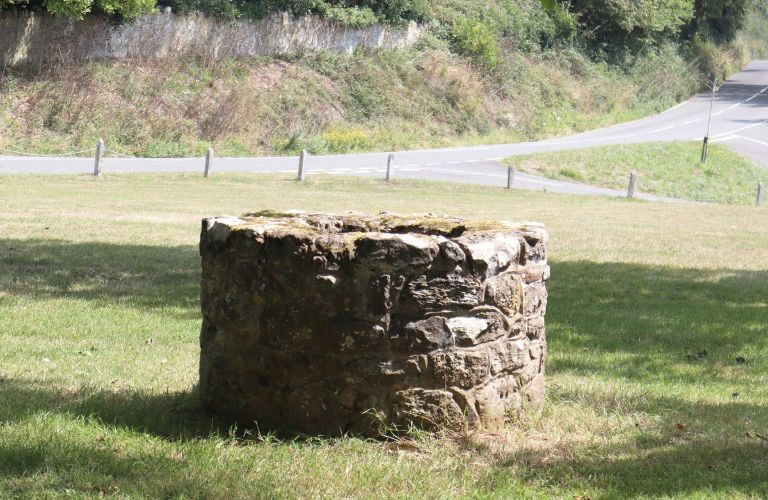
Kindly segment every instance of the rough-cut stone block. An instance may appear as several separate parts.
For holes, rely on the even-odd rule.
[[[405,216],[382,214],[376,216],[262,212],[245,216],[205,219],[199,248],[203,259],[200,391],[206,408],[244,424],[287,428],[315,434],[359,433],[373,436],[412,424],[431,429],[497,428],[524,408],[541,408],[544,397],[546,282],[550,274],[546,259],[547,233],[539,224],[472,224],[459,219],[428,215]]]

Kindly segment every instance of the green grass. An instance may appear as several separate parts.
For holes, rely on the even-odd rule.
[[[630,171],[637,170],[639,178],[638,188],[640,192],[661,196],[699,201],[734,204],[754,204],[758,182],[768,181],[768,170],[737,154],[727,147],[715,144],[710,146],[707,163],[701,164],[701,144],[694,142],[670,142],[598,147],[511,157],[504,162],[524,172],[541,175],[548,178],[580,182],[593,185],[617,189],[627,189]]]
[[[303,185],[279,176],[223,175],[206,179],[188,175],[0,178],[0,497],[234,497],[563,497],[621,498],[634,497],[743,498],[768,496],[768,444],[755,435],[768,435],[768,210],[751,207],[659,204],[454,185],[312,177]],[[552,277],[550,282],[548,396],[544,412],[492,436],[480,433],[441,440],[420,436],[412,443],[378,443],[355,438],[327,439],[270,435],[267,428],[243,437],[200,411],[196,394],[199,316],[199,261],[196,245],[201,217],[260,209],[350,210],[448,213],[470,217],[543,221],[550,229]]]

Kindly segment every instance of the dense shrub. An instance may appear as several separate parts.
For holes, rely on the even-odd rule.
[[[653,40],[670,36],[679,33],[680,28],[692,19],[694,12],[694,0],[572,0],[572,9],[579,17],[581,21],[599,40],[610,41],[628,36],[641,40]]]
[[[750,6],[760,2],[745,0],[696,0],[695,10],[696,14],[694,26],[697,33],[711,39],[722,41],[731,41],[744,23],[746,12]]]
[[[768,46],[765,42],[768,38],[768,0],[755,0],[748,8],[743,18],[744,27],[737,37],[738,42],[743,45],[749,57],[756,59],[768,59]]]
[[[697,39],[722,43],[731,41],[742,27],[749,11],[764,0],[429,0],[0,0],[0,10],[19,9],[46,10],[55,14],[80,18],[91,12],[109,14],[124,18],[132,18],[150,10],[158,3],[171,6],[176,12],[185,13],[195,11],[225,19],[260,18],[271,12],[281,11],[299,15],[320,15],[347,26],[363,27],[382,22],[397,24],[412,20],[430,24],[432,37],[451,44],[460,52],[482,61],[487,68],[497,67],[498,46],[528,51],[544,50],[571,45],[578,39],[581,46],[591,47],[593,57],[621,65],[625,57],[665,42],[685,40],[692,42]]]
[[[46,10],[54,14],[80,18],[91,12],[99,12],[126,18],[133,18],[154,8],[157,0],[0,0],[0,10],[19,9]]]
[[[127,18],[135,17],[154,8],[157,3],[171,6],[175,11],[183,13],[194,11],[217,17],[231,19],[246,17],[251,18],[260,18],[272,11],[283,11],[299,15],[314,14],[323,15],[346,25],[357,26],[364,26],[383,21],[397,23],[409,20],[424,21],[428,19],[430,14],[430,6],[428,0],[159,0],[88,0],[0,0],[0,10],[19,9],[26,9],[38,11],[45,10],[54,14],[80,18],[89,13],[105,13]]]
[[[498,47],[496,43],[496,34],[489,26],[474,18],[460,18],[454,22],[451,31],[454,48],[458,53],[470,56],[490,69],[495,69],[498,65],[500,60]]]
[[[184,13],[198,11],[211,16],[219,18],[234,19],[242,16],[247,13],[249,17],[260,17],[266,14],[266,6],[262,4],[258,5],[250,5],[244,1],[236,0],[170,0],[170,4],[175,12]]]
[[[298,15],[316,14],[325,16],[346,25],[357,26],[365,26],[381,21],[398,23],[407,20],[425,21],[429,16],[429,4],[427,0],[169,0],[172,7],[179,12],[199,11],[209,15],[225,18],[238,18],[242,17],[257,18],[274,11],[283,11]]]
[[[538,29],[534,32],[538,39],[540,48],[550,48],[558,45],[569,44],[574,40],[577,34],[578,25],[578,21],[575,15],[559,4],[555,4],[552,8],[547,10],[549,22],[540,22]]]

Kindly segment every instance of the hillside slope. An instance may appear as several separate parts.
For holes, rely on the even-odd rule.
[[[0,153],[61,153],[91,147],[98,137],[104,137],[113,149],[129,154],[152,156],[200,155],[211,145],[222,155],[288,154],[305,148],[314,153],[379,150],[534,139],[578,131],[622,121],[665,109],[699,90],[706,75],[724,74],[747,61],[751,38],[744,34],[731,41],[709,42],[700,37],[688,43],[679,36],[637,36],[633,46],[600,46],[584,17],[561,8],[545,12],[536,0],[517,0],[490,2],[439,0],[429,10],[430,33],[415,47],[401,51],[386,50],[338,56],[321,52],[250,60],[107,61],[57,64],[53,66],[4,68],[0,76]],[[765,18],[761,0],[751,28],[742,32],[760,35]]]

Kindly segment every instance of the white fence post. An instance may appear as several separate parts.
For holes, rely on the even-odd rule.
[[[630,177],[627,197],[631,199],[635,197],[635,193],[637,185],[637,180],[638,176],[636,171],[632,171],[630,175]]]
[[[298,181],[304,181],[305,177],[305,171],[304,173],[305,164],[305,160],[307,155],[307,151],[302,149],[299,159],[298,177]]]
[[[100,138],[97,142],[96,147],[94,167],[93,175],[98,177],[101,173],[101,166],[104,150],[104,144],[105,146],[104,140]]]
[[[394,154],[389,154],[388,156],[386,172],[386,179],[385,177],[386,182],[390,182],[393,178],[393,174]]]
[[[507,189],[512,189],[515,180],[516,170],[513,166],[508,167],[507,185]]]
[[[756,206],[760,207],[763,205],[765,194],[765,185],[762,181],[758,185],[757,198],[756,202]]]
[[[212,167],[214,155],[215,154],[213,149],[209,148],[206,155],[205,163],[204,176],[205,178],[209,177],[211,167]]]

